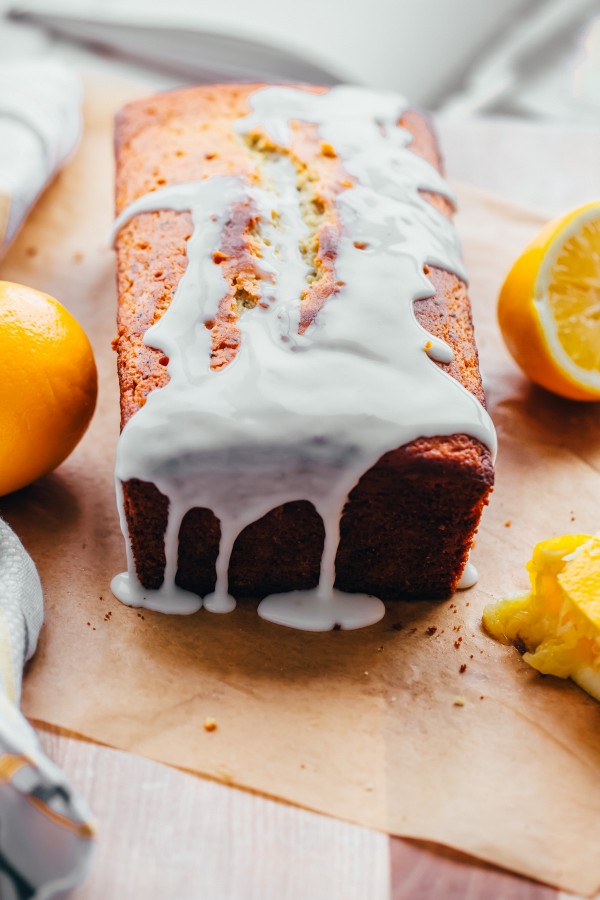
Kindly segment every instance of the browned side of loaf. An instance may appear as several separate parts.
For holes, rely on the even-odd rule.
[[[361,480],[351,494],[342,519],[336,583],[342,590],[372,592],[386,599],[448,596],[454,590],[494,479],[489,451],[466,434],[419,439],[385,455]],[[244,174],[251,180],[256,177],[255,161],[232,136],[231,120],[248,112],[248,95],[258,86],[221,86],[185,89],[128,105],[118,116],[116,134],[117,175],[116,198],[117,212],[138,196],[166,184],[196,180],[216,174]],[[121,393],[121,426],[144,404],[147,393],[168,381],[163,354],[142,344],[143,333],[167,309],[186,266],[185,243],[191,231],[190,215],[166,211],[138,216],[120,234],[117,243],[119,308],[116,346]],[[318,513],[305,501],[280,507],[246,529],[235,544],[230,567],[230,591],[235,595],[262,596],[271,592],[312,586],[317,584],[324,529]],[[484,402],[467,289],[455,275],[430,267],[427,274],[437,291],[432,298],[415,302],[416,317],[429,332],[447,341],[454,348],[454,361],[440,366]],[[336,235],[335,194],[346,184],[339,160],[320,153],[314,129],[299,125],[294,132],[296,157],[310,168],[320,190],[324,214],[316,249],[319,278],[302,302],[305,328],[335,289],[335,269],[324,250]],[[163,540],[169,504],[153,485],[133,480],[124,486],[125,509],[139,579],[148,589],[161,586],[165,561]],[[193,509],[185,517],[181,528],[177,584],[203,595],[214,589],[220,524],[209,510]],[[225,297],[213,329],[213,366],[225,365],[237,349],[236,296]],[[410,110],[400,122],[413,135],[412,149],[441,171],[441,158],[428,119]],[[245,229],[249,211],[240,210],[233,218],[231,241],[249,249],[232,262],[231,278],[243,279],[252,303],[251,238]],[[450,216],[449,204],[439,196],[428,195],[428,199]]]

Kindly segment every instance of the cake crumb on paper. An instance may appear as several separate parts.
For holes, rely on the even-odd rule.
[[[466,706],[465,705],[465,699],[464,697],[459,695],[454,698],[453,702],[453,706],[462,707]]]
[[[213,718],[210,717],[205,719],[204,724],[204,730],[208,732],[214,732],[217,728],[217,721]]]

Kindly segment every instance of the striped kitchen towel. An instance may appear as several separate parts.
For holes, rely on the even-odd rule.
[[[90,864],[93,844],[93,830],[87,806],[72,790],[64,775],[42,752],[36,734],[18,708],[24,662],[34,653],[43,619],[43,599],[40,581],[33,562],[12,530],[0,519],[0,898],[6,900],[45,900],[65,896],[70,889],[82,881]]]

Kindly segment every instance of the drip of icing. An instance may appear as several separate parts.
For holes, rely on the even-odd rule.
[[[245,527],[287,501],[310,500],[323,519],[325,535],[320,581],[316,590],[276,595],[261,601],[260,616],[306,630],[361,627],[379,620],[385,611],[380,599],[333,590],[341,513],[350,490],[384,453],[419,437],[468,432],[495,452],[495,433],[489,417],[477,400],[429,359],[452,359],[448,345],[428,334],[415,319],[412,301],[434,294],[422,267],[428,263],[464,276],[453,225],[418,193],[420,188],[452,198],[447,186],[434,169],[406,148],[411,136],[394,126],[402,110],[402,99],[357,88],[335,88],[322,96],[284,88],[266,88],[251,95],[252,113],[236,125],[242,135],[260,126],[283,149],[290,140],[289,118],[318,124],[320,136],[334,147],[357,184],[336,197],[342,230],[335,266],[340,292],[330,298],[303,336],[298,334],[300,298],[310,272],[298,249],[308,230],[300,215],[293,168],[286,158],[263,165],[263,188],[248,184],[240,177],[215,177],[198,183],[162,188],[133,202],[116,221],[115,231],[140,212],[163,209],[191,210],[195,230],[187,244],[188,265],[166,314],[146,333],[145,342],[168,355],[169,384],[153,393],[124,429],[117,448],[116,483],[135,478],[154,483],[169,499],[169,525],[165,539],[166,565],[164,584],[157,593],[138,587],[130,548],[127,583],[118,575],[112,586],[118,598],[170,612],[186,610],[175,585],[179,524],[187,508],[210,507],[222,525],[215,592],[203,601],[209,610],[223,612],[235,607],[227,585],[229,558],[235,539]],[[271,280],[262,284],[271,302],[246,313],[240,320],[241,346],[233,362],[217,372],[210,369],[210,337],[203,323],[213,317],[228,286],[212,258],[232,205],[250,199],[257,210],[264,246],[261,267]],[[194,594],[194,610],[202,603]]]
[[[468,560],[457,584],[457,590],[466,590],[474,586],[478,580],[478,572],[474,565]]]
[[[116,575],[111,582],[111,590],[115,596],[128,606],[163,612],[168,609],[169,613],[185,615],[197,612],[204,604],[198,595],[180,588],[174,582],[173,557],[166,559],[169,572],[165,571],[165,577],[161,588],[154,590],[145,589],[140,583],[135,574],[135,565],[130,542],[126,539],[127,571]],[[119,512],[121,529],[124,535],[127,535],[127,524],[124,511],[122,484],[118,479],[116,483],[117,503]],[[176,540],[181,517],[171,513],[169,518],[170,534],[169,527],[165,538],[167,544]],[[177,523],[177,530],[174,536],[172,533],[174,523]]]

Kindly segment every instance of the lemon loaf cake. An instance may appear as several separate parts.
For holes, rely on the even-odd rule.
[[[429,122],[396,95],[343,86],[330,89],[257,85],[186,88],[127,105],[116,118],[116,245],[118,277],[118,358],[122,430],[117,451],[116,481],[129,570],[113,580],[113,592],[125,602],[171,612],[229,611],[239,596],[263,598],[258,611],[264,618],[306,629],[351,628],[375,622],[384,612],[382,600],[446,598],[457,588],[493,481],[494,430],[485,408],[465,276],[452,217],[454,198],[443,178],[438,147]]]

